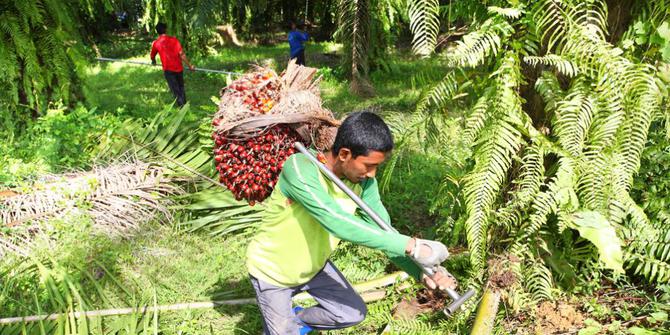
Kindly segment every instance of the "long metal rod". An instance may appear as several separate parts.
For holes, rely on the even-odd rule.
[[[95,60],[102,61],[133,64],[139,65],[158,66],[147,62],[136,61],[130,60],[116,59],[103,57],[99,57]],[[244,74],[242,73],[225,71],[202,68],[195,67],[194,71],[206,72],[233,75],[240,76]]]

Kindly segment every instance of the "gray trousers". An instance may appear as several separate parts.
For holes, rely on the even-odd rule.
[[[256,298],[262,315],[264,335],[289,335],[298,334],[300,322],[304,323],[317,330],[324,330],[345,328],[358,324],[364,320],[367,312],[366,304],[335,266],[329,260],[322,270],[306,284],[288,288],[274,286],[251,276],[251,281],[256,293]],[[307,291],[316,301],[318,305],[305,309],[296,316],[292,309],[292,297],[301,291]]]

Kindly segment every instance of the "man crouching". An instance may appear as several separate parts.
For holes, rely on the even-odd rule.
[[[247,266],[262,316],[264,333],[270,335],[307,334],[311,329],[328,330],[350,327],[363,321],[367,311],[364,301],[329,259],[341,239],[383,251],[396,265],[430,288],[455,288],[455,281],[438,270],[433,277],[424,276],[415,262],[431,268],[439,267],[448,254],[446,247],[440,242],[423,240],[383,230],[331,181],[303,154],[297,153],[286,159],[274,191],[269,199],[259,229],[247,249]],[[339,128],[332,149],[320,156],[326,166],[389,224],[390,218],[381,201],[375,174],[379,166],[388,157],[394,146],[390,130],[380,117],[370,112],[357,112],[349,115]],[[292,296],[306,290],[319,304],[306,309],[292,307]]]

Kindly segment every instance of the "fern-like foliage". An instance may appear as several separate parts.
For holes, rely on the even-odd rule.
[[[651,66],[643,60],[626,56],[608,41],[607,4],[603,1],[540,0],[522,2],[515,8],[489,7],[490,17],[446,50],[444,57],[453,68],[438,85],[426,92],[418,105],[417,114],[430,115],[452,105],[466,77],[471,81],[487,72],[486,84],[467,98],[464,139],[472,144],[474,166],[462,180],[466,214],[466,234],[474,278],[481,278],[490,251],[508,251],[521,261],[515,271],[524,284],[514,296],[531,296],[532,300],[551,299],[557,287],[571,285],[581,266],[617,269],[622,268],[598,262],[610,251],[599,242],[593,244],[579,236],[576,218],[582,211],[597,212],[605,218],[600,229],[613,229],[623,242],[607,241],[615,250],[624,250],[623,267],[654,282],[667,282],[670,278],[670,234],[665,226],[655,226],[629,194],[634,176],[638,170],[652,117],[659,112],[663,95]],[[466,75],[457,77],[456,70],[465,71]],[[562,261],[554,257],[559,254],[567,255]],[[542,103],[526,103],[539,97]]]
[[[410,29],[413,35],[412,45],[414,53],[423,56],[429,56],[434,50],[437,42],[437,38],[440,28],[440,23],[439,18],[440,6],[438,0],[410,0],[408,3],[408,11],[410,22]]]
[[[78,79],[75,70],[76,65],[82,63],[78,31],[79,17],[79,6],[84,6],[85,2],[72,1],[64,2],[50,0],[28,0],[24,1],[3,1],[0,5],[0,123],[20,125],[32,117],[37,117],[46,110],[48,102],[60,99],[67,103],[78,90],[78,86],[74,83]]]
[[[509,36],[513,31],[513,27],[505,20],[497,16],[485,21],[479,29],[465,36],[462,40],[457,42],[456,46],[448,52],[446,56],[449,64],[453,66],[463,66],[474,67],[484,63],[487,57],[498,53],[502,45],[502,41]]]
[[[527,56],[523,60],[531,65],[536,66],[539,64],[551,66],[555,68],[558,72],[567,76],[572,77],[576,76],[580,72],[576,64],[572,62],[557,55],[553,55],[549,55],[541,56],[542,57],[534,56]]]

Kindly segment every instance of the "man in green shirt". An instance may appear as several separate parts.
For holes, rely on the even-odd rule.
[[[288,158],[284,164],[274,192],[268,200],[261,224],[247,251],[247,266],[263,318],[264,333],[273,335],[305,334],[311,329],[324,330],[344,328],[360,323],[366,316],[365,303],[329,259],[341,239],[383,251],[398,266],[416,279],[422,280],[430,289],[456,287],[453,278],[446,276],[440,264],[449,256],[443,243],[413,238],[397,233],[384,231],[310,161],[300,152]],[[377,168],[393,150],[393,140],[389,128],[379,116],[369,112],[357,112],[349,115],[339,128],[332,150],[320,156],[323,163],[388,223],[390,218],[381,201],[375,176]],[[291,297],[306,290],[319,304],[303,310],[292,308]],[[428,277],[423,275],[417,263],[435,270],[435,275]]]

